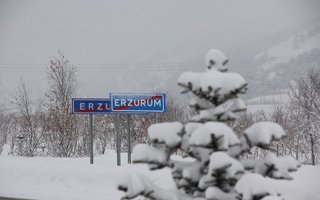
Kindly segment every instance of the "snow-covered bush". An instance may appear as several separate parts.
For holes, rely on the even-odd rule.
[[[285,131],[277,123],[262,121],[251,125],[241,133],[236,133],[223,122],[233,120],[237,117],[236,113],[246,109],[245,102],[239,98],[239,94],[245,93],[247,89],[247,83],[241,75],[227,72],[226,64],[228,60],[221,51],[213,49],[206,55],[206,71],[202,73],[186,72],[181,75],[177,84],[183,88],[183,93],[191,92],[194,96],[190,101],[190,106],[194,108],[197,114],[186,124],[175,122],[155,124],[149,127],[148,132],[151,142],[155,144],[161,144],[165,148],[159,149],[143,144],[135,146],[133,153],[133,163],[145,163],[149,165],[150,171],[167,167],[171,168],[173,179],[176,185],[175,191],[165,191],[139,175],[127,176],[118,182],[118,189],[125,192],[123,199],[131,199],[139,195],[154,199],[178,200],[187,199],[234,200],[280,200],[281,196],[268,178],[281,179],[291,179],[289,172],[297,170],[299,164],[290,157],[278,158],[272,153],[268,154],[263,160],[245,160],[244,155],[250,153],[250,149],[254,147],[272,151],[272,142],[279,140],[285,136]],[[172,159],[171,154],[179,150],[183,152],[184,157],[189,158],[182,161]]]

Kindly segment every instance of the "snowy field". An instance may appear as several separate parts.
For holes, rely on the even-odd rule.
[[[122,153],[122,160],[123,166],[119,167],[116,166],[116,156],[113,151],[109,151],[103,156],[95,157],[95,165],[89,165],[89,158],[45,158],[41,157],[31,158],[4,156],[0,156],[0,196],[25,198],[30,199],[55,199],[79,199],[91,200],[95,199],[100,200],[104,199],[109,200],[120,199],[122,195],[115,187],[115,180],[120,177],[132,172],[141,173],[148,177],[156,184],[164,188],[170,189],[174,187],[174,183],[171,179],[170,170],[166,169],[150,172],[145,165],[127,165],[127,155]],[[319,188],[320,182],[320,167],[304,166],[297,172],[293,173],[294,181],[273,181],[286,200],[320,200],[320,192]]]

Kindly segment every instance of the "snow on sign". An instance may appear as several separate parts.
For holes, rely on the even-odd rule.
[[[110,94],[111,108],[112,112],[117,112],[136,113],[160,113],[165,112],[165,94],[139,94],[117,93],[113,93],[115,94]]]
[[[72,113],[79,114],[102,114],[109,113],[111,112],[110,105],[110,101],[109,99],[101,98],[73,98],[72,101]]]

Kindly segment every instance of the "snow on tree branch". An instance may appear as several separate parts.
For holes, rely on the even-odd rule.
[[[211,70],[206,72],[201,76],[200,83],[201,88],[203,92],[207,93],[211,97],[217,97],[219,101],[224,100],[224,97],[233,93],[241,88],[247,84],[245,80],[241,75],[234,73],[223,73],[219,71],[213,69]]]
[[[213,68],[215,68],[220,71],[222,72],[226,72],[228,70],[226,66],[229,60],[228,59],[220,50],[215,49],[211,49],[206,55],[205,61],[206,59],[206,64],[207,70],[209,70]]]
[[[163,151],[147,145],[145,144],[139,144],[135,146],[133,150],[133,159],[132,157],[133,163],[142,163],[149,164],[150,169],[159,169],[164,167],[168,165],[169,156]]]
[[[199,146],[213,149],[215,151],[226,151],[232,146],[236,145],[240,145],[240,142],[236,135],[234,134],[233,130],[223,123],[219,122],[208,122],[203,125],[195,130],[192,134],[190,138],[190,145],[193,146]]]
[[[156,143],[162,143],[166,144],[166,146],[170,148],[174,148],[180,146],[182,138],[183,130],[183,125],[179,122],[174,122],[170,123],[166,123],[156,124],[151,125],[148,129],[148,132],[151,142]]]
[[[238,117],[233,113],[244,111],[246,110],[246,105],[244,101],[242,99],[238,98],[235,99],[231,99],[217,106],[215,106],[211,103],[210,102],[211,106],[210,108],[208,103],[206,104],[205,102],[209,102],[199,98],[193,98],[195,99],[191,99],[190,106],[196,108],[196,110],[200,113],[194,117],[193,116],[192,121],[200,122],[213,121],[228,121],[236,119]]]
[[[255,167],[255,172],[261,174],[261,175],[270,177],[276,179],[284,179],[291,180],[292,178],[289,173],[293,171],[297,171],[298,167],[300,167],[300,164],[295,160],[291,157],[288,156],[284,157],[280,157],[278,158],[275,154],[271,153],[267,155],[265,159],[259,162]]]
[[[208,100],[215,105],[219,105],[229,99],[237,97],[238,94],[246,91],[247,83],[244,78],[240,75],[235,73],[224,73],[219,71],[214,68],[208,71],[201,74],[200,73],[186,72],[181,75],[178,80],[178,84],[185,89],[191,91],[199,97],[204,98]]]
[[[242,177],[237,183],[235,187],[236,191],[240,194],[242,200],[251,200],[262,199],[263,197],[272,196],[278,196],[278,193],[275,187],[269,180],[264,178],[262,175],[253,173],[249,173],[242,176]]]
[[[196,93],[197,92],[201,90],[200,83],[200,79],[202,75],[202,73],[189,72],[185,72],[179,77],[178,81],[178,85],[182,87],[188,91],[192,91]]]
[[[276,123],[272,122],[262,121],[264,122],[259,122],[254,124],[245,130],[243,135],[240,140],[241,140],[242,144],[243,151],[249,151],[251,147],[256,146],[261,147],[259,148],[270,149],[271,147],[271,142],[274,141],[279,140],[286,135],[286,134],[282,127]]]
[[[210,161],[209,165],[208,176],[210,176],[214,177],[213,182],[213,186],[217,186],[225,192],[229,192],[230,190],[236,183],[244,172],[244,169],[240,162],[223,152],[214,152],[210,157]]]

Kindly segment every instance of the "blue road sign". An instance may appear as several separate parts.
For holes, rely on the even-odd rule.
[[[166,106],[165,98],[165,94],[140,94],[120,93],[114,93],[110,94],[111,108],[112,112],[116,112],[135,113],[137,114],[142,113],[160,113],[165,112],[165,104]]]
[[[110,101],[109,99],[99,98],[73,98],[72,101],[72,113],[77,114],[106,114],[111,112],[110,105]]]

